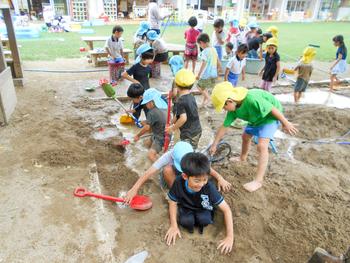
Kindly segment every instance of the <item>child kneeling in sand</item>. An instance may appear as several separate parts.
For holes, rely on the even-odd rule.
[[[218,248],[221,252],[226,254],[231,252],[234,240],[232,214],[229,206],[221,195],[217,190],[212,182],[208,181],[208,175],[210,171],[210,166],[208,158],[203,153],[188,153],[181,159],[182,176],[176,179],[168,194],[169,199],[170,227],[165,236],[167,245],[175,244],[177,236],[182,237],[178,226],[177,217],[181,226],[185,228],[192,234],[195,226],[198,226],[200,235],[203,233],[203,228],[208,225],[213,223],[214,207],[218,207],[223,212],[226,226],[226,237],[219,243]]]
[[[241,154],[239,159],[231,158],[231,161],[246,161],[248,154],[252,138],[254,136],[258,137],[258,163],[257,172],[255,180],[244,185],[245,189],[250,192],[255,191],[262,187],[264,175],[267,167],[269,155],[268,148],[270,140],[272,140],[281,122],[284,131],[294,136],[298,131],[291,122],[286,119],[282,113],[283,108],[281,104],[273,95],[266,91],[258,89],[248,89],[241,87],[234,88],[230,82],[223,82],[216,85],[212,93],[211,99],[216,111],[220,112],[223,108],[227,113],[223,126],[219,128],[210,150],[213,155],[216,151],[216,146],[225,134],[227,129],[237,118],[248,121],[248,126],[246,127],[242,136],[242,147]]]
[[[161,171],[160,180],[161,186],[163,187],[167,186],[171,188],[176,178],[181,176],[182,172],[181,165],[181,161],[183,157],[188,153],[193,152],[193,147],[187,142],[181,141],[176,143],[173,149],[165,153],[155,162],[152,165],[137,181],[132,188],[128,191],[125,199],[128,204],[146,181]],[[226,192],[231,189],[231,184],[224,179],[221,175],[212,168],[210,168],[210,172],[209,174],[217,180],[218,190]]]
[[[148,153],[148,158],[153,162],[158,159],[158,155],[162,150],[164,143],[165,135],[166,115],[167,103],[161,98],[161,94],[157,89],[151,88],[144,92],[143,96],[142,105],[146,105],[148,111],[146,117],[146,121],[142,123],[145,126],[135,135],[134,140],[136,143],[142,135],[148,132],[152,132],[152,137],[150,143],[150,149]]]

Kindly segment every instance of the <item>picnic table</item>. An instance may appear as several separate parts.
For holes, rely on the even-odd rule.
[[[180,53],[184,53],[185,49],[185,45],[175,44],[170,43],[166,43],[166,47],[168,48],[168,52],[174,53],[172,54],[175,55],[179,55]]]
[[[94,48],[93,49],[94,45],[94,42],[104,42],[111,36],[89,36],[87,37],[81,37],[81,40],[85,42],[86,42],[87,46],[88,46],[89,50],[93,50]]]
[[[10,48],[9,45],[10,47],[9,43],[9,39],[5,37],[1,37],[0,40],[1,38],[2,45],[4,48],[9,49]]]

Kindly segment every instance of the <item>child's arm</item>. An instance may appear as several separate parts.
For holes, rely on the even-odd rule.
[[[201,66],[196,78],[198,81],[200,79],[201,75],[203,72],[206,66],[207,61],[206,63],[206,61],[202,61]]]
[[[221,73],[222,71],[222,65],[220,60],[219,59],[218,57],[217,62],[217,69],[218,73]]]
[[[113,57],[110,51],[109,47],[105,47],[105,49],[109,56],[113,59],[115,59],[115,57]]]
[[[273,82],[276,82],[280,71],[280,61],[279,61],[275,64],[277,64],[277,67],[276,72],[273,78]]]
[[[138,81],[132,77],[126,72],[128,71],[124,71],[122,74],[122,77],[125,79],[129,80],[131,82],[135,83],[139,83],[139,81]]]
[[[166,243],[169,247],[172,243],[173,244],[175,245],[176,237],[178,236],[182,239],[180,231],[178,227],[177,220],[177,203],[173,201],[169,200],[169,209],[170,223],[170,227],[165,236]]]
[[[221,202],[219,206],[220,210],[224,213],[224,217],[226,228],[226,235],[225,239],[221,240],[219,245],[218,245],[217,249],[220,249],[222,253],[226,254],[232,251],[233,244],[234,240],[233,225],[232,213],[230,208],[226,202],[225,203],[225,200]]]
[[[271,114],[277,119],[281,122],[284,130],[291,135],[295,135],[298,131],[292,123],[287,120],[284,116],[277,108],[273,107],[271,111]]]
[[[341,53],[338,55],[338,60],[337,58],[335,62],[330,69],[332,70],[339,62],[342,58],[343,57]]]
[[[259,71],[258,77],[259,75],[261,77],[262,76],[264,72],[265,66]]]
[[[218,190],[226,192],[230,190],[232,185],[228,182],[216,171],[212,168],[210,170],[210,175],[216,179],[218,183]]]
[[[259,59],[262,60],[263,60],[263,49],[262,44],[259,44]]]
[[[217,145],[223,137],[225,135],[227,128],[223,126],[221,126],[218,130],[216,135],[214,141],[209,150],[210,154],[214,154],[215,153],[217,149],[216,150]]]
[[[246,66],[245,65],[242,69],[242,81],[246,80],[245,79],[245,70]]]
[[[140,138],[140,137],[146,133],[150,132],[151,128],[149,124],[145,123],[147,124],[142,124],[144,125],[142,129],[134,136],[134,141],[137,142]]]
[[[224,43],[224,41],[221,37],[220,33],[216,32],[215,32],[217,40],[218,40],[219,45],[223,45]]]
[[[177,119],[175,123],[172,125],[168,127],[166,127],[165,131],[169,133],[171,133],[175,131],[184,125],[187,120],[187,116],[186,113],[184,113],[180,115],[179,119]]]
[[[224,81],[228,81],[228,77],[230,70],[229,68],[226,68],[224,77]]]

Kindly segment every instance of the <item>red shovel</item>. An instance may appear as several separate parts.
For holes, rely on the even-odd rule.
[[[99,194],[88,192],[85,188],[79,187],[77,188],[76,188],[74,192],[74,196],[79,197],[83,197],[87,196],[115,202],[119,202],[124,203],[126,199]],[[131,200],[130,205],[131,209],[140,210],[147,210],[151,208],[152,206],[152,202],[150,198],[146,196],[141,196],[137,195]]]

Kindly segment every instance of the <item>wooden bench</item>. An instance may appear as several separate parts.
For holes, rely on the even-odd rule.
[[[102,66],[106,66],[107,64],[107,60],[108,54],[106,51],[102,51],[90,50],[89,53],[91,60],[95,67]],[[124,48],[123,50],[124,56],[124,58],[126,62],[126,64],[129,64],[129,54],[132,53],[132,50]]]
[[[168,52],[173,54],[174,55],[179,55],[180,53],[184,53],[185,51],[185,45],[176,44],[168,43],[167,42],[166,46],[168,50]]]
[[[81,40],[85,42],[86,42],[87,45],[90,51],[92,51],[94,48],[94,42],[105,42],[110,36],[106,37],[108,36],[91,36],[87,37],[81,37]]]

